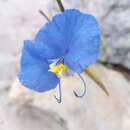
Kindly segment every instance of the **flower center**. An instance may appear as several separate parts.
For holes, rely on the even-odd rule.
[[[56,65],[50,68],[49,71],[57,75],[58,76],[62,76],[66,74],[68,70],[67,66],[63,64],[59,64],[57,65]]]

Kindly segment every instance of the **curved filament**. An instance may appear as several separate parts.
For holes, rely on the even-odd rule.
[[[59,95],[58,99],[55,95],[55,98],[59,104],[60,103],[62,102],[62,95],[61,86],[61,82],[59,82]]]
[[[86,93],[86,85],[85,81],[81,75],[79,73],[78,75],[79,77],[83,83],[84,89],[82,94],[80,95],[76,93],[78,92],[74,91],[73,90],[74,95],[79,98],[82,98]]]

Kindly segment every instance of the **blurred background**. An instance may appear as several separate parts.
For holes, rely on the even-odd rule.
[[[37,31],[46,21],[42,15],[38,13],[39,9],[43,10],[50,18],[60,11],[56,2],[56,0],[0,0],[0,130],[87,130],[130,130],[130,16],[130,0],[108,0],[110,1],[102,0],[61,0],[66,8],[76,8],[84,12],[93,14],[99,22],[101,29],[102,37],[101,54],[99,60],[101,62],[93,66],[93,68],[104,84],[109,92],[110,96],[108,96],[99,88],[97,84],[93,81],[85,74],[83,74],[88,87],[87,94],[83,99],[76,99],[72,92],[75,88],[80,94],[82,84],[76,76],[71,78],[63,79],[62,83],[63,89],[63,100],[62,104],[58,104],[54,99],[54,95],[58,92],[55,90],[41,94],[32,92],[21,86],[21,85],[17,79],[20,53],[24,39],[32,39]]]

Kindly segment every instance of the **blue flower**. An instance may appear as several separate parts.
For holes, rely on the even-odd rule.
[[[69,9],[71,10],[66,10],[58,15],[54,16],[52,20],[44,25],[37,33],[33,44],[32,42],[28,40],[24,42],[24,47],[22,52],[21,65],[21,69],[19,74],[19,78],[22,84],[33,90],[40,92],[46,91],[55,88],[56,86],[60,81],[60,74],[65,74],[67,69],[79,74],[84,71],[86,67],[90,66],[92,64],[96,63],[99,53],[100,33],[99,26],[95,18],[91,15],[82,13],[80,11],[73,9]],[[57,60],[58,58],[58,62],[55,62],[53,67],[50,66],[50,64]]]
[[[73,9],[69,10],[67,10],[64,12],[53,17],[52,21],[47,23],[47,24],[40,29],[36,36],[35,41],[39,41],[43,43],[43,49],[42,56],[46,58],[52,59],[57,58],[64,58],[64,62],[69,68],[78,73],[81,73],[87,67],[92,64],[96,63],[96,62],[99,52],[100,33],[98,24],[95,18],[91,15],[82,13],[77,10]]]

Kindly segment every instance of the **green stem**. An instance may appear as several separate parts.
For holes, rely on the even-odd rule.
[[[64,12],[64,10],[65,10],[63,5],[61,1],[62,0],[56,0],[61,11]]]

